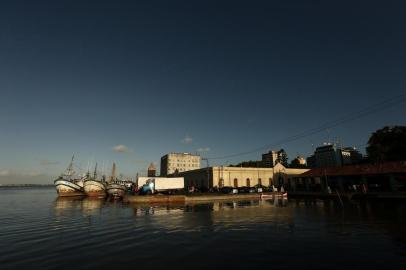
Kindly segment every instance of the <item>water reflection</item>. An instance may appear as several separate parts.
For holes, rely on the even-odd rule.
[[[394,203],[357,201],[341,204],[333,200],[299,200],[278,198],[269,200],[222,201],[200,204],[160,204],[132,205],[121,202],[86,198],[55,198],[55,190],[38,192],[34,190],[0,197],[2,219],[0,223],[0,264],[3,269],[24,269],[28,268],[49,269],[69,269],[74,261],[77,269],[112,268],[134,266],[144,269],[165,269],[172,265],[179,269],[197,269],[220,268],[246,269],[269,266],[275,269],[295,269],[303,266],[304,261],[309,269],[359,269],[364,268],[403,269],[406,256],[406,205],[399,202]],[[157,261],[156,254],[162,254]]]
[[[58,212],[66,211],[75,209],[79,209],[86,212],[91,212],[95,210],[100,209],[105,204],[105,200],[104,199],[85,197],[58,197],[55,201],[54,205],[54,209]]]
[[[107,213],[112,219],[112,213],[117,212],[122,208],[131,210],[133,218],[153,217],[149,226],[170,231],[184,230],[188,231],[205,226],[213,226],[214,231],[234,227],[245,229],[262,224],[266,224],[276,227],[283,231],[291,233],[295,231],[295,228],[305,223],[317,225],[322,230],[324,225],[327,231],[332,229],[331,224],[352,224],[357,223],[377,229],[383,229],[393,232],[400,241],[406,242],[406,228],[397,225],[406,223],[405,205],[400,203],[347,202],[343,205],[333,200],[319,200],[275,198],[266,200],[219,201],[210,203],[164,204],[126,204],[120,201],[110,201],[102,199],[83,197],[60,197],[55,200],[54,207],[56,219],[58,226],[66,222],[66,217],[74,217],[78,212],[87,217],[95,215],[103,216],[103,208],[107,209]],[[344,226],[338,229],[334,227],[333,230],[343,230]]]
[[[55,201],[55,210],[75,209],[80,209],[81,207],[82,202],[83,198],[81,197],[58,197]]]
[[[106,203],[105,199],[101,198],[93,198],[87,197],[82,200],[82,211],[89,214],[96,211],[101,209],[105,204]]]

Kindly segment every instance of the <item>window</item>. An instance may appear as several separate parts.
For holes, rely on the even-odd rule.
[[[246,186],[249,187],[250,187],[250,180],[248,177],[246,180]]]
[[[236,178],[234,178],[234,187],[237,188],[238,186],[238,179]]]
[[[262,185],[262,179],[260,177],[258,180],[258,185]]]
[[[220,178],[219,182],[219,186],[220,188],[224,186],[224,179],[222,178]]]

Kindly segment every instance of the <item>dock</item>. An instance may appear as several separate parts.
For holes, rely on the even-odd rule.
[[[262,195],[264,195],[271,199],[274,198],[282,198],[282,192],[266,192],[264,193],[228,194],[214,194],[210,193],[183,195],[164,195],[160,194],[154,195],[126,195],[123,199],[124,202],[129,203],[138,203],[142,204],[157,203],[206,203],[218,201],[232,201],[255,200],[260,200]],[[406,192],[401,192],[394,193],[392,192],[370,192],[366,194],[349,192],[347,193],[338,193],[310,192],[288,192],[288,198],[307,199],[332,199],[355,200],[406,200]]]
[[[261,194],[274,196],[279,198],[283,194],[279,192],[270,192],[268,193],[258,193],[236,194],[204,194],[182,195],[147,195],[143,196],[137,195],[126,195],[123,199],[124,202],[129,203],[182,203],[205,202],[221,201],[250,200],[261,200]]]

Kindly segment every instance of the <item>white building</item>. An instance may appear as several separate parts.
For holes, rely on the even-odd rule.
[[[201,157],[198,155],[193,155],[189,153],[170,153],[162,157],[161,158],[160,176],[166,176],[173,173],[178,172],[183,172],[198,169],[200,169]]]

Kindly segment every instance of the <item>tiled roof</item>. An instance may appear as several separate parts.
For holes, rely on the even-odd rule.
[[[390,174],[393,173],[406,173],[406,161],[401,161],[399,162],[388,162],[376,164],[368,164],[352,165],[348,165],[340,167],[318,168],[314,168],[302,174],[295,176],[298,177],[315,177],[327,175],[328,176],[339,176],[362,175]]]

